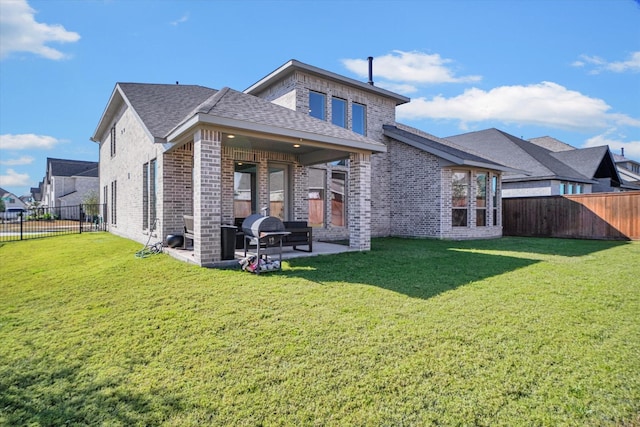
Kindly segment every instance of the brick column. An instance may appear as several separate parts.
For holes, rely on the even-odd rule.
[[[371,158],[370,154],[351,153],[350,158],[349,188],[348,191],[348,211],[349,247],[361,250],[370,250],[371,244]]]
[[[221,132],[204,129],[199,129],[194,136],[194,173],[193,186],[194,192],[193,196],[194,220],[194,258],[199,265],[204,266],[221,259],[221,235],[220,231],[221,219]]]

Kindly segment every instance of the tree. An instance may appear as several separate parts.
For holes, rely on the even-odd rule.
[[[95,190],[91,190],[84,195],[83,202],[83,208],[86,214],[92,216],[97,216],[99,213],[99,199],[98,194]]]
[[[6,208],[4,200],[0,198],[0,212],[5,212]]]

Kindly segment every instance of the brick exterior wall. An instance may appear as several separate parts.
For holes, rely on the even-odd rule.
[[[391,180],[390,202],[391,206],[391,235],[406,237],[440,237],[442,209],[442,176],[439,158],[431,154],[394,140],[390,140],[388,144],[389,150],[388,156],[390,160]]]
[[[155,158],[158,163],[158,176],[163,177],[162,158],[162,147],[158,144],[154,144],[132,111],[124,106],[109,127],[115,124],[116,128],[116,154],[112,157],[110,153],[110,134],[108,130],[101,138],[99,151],[100,203],[107,203],[107,215],[105,222],[110,232],[145,244],[149,238],[149,231],[143,229],[142,208],[143,180],[142,165]],[[117,217],[116,224],[112,224],[112,189],[111,185],[113,181],[117,182]],[[163,200],[161,180],[159,178],[158,198],[157,202],[159,218],[161,218]],[[162,240],[163,232],[163,222],[159,220],[158,227],[154,232],[152,238],[156,241]],[[104,186],[108,186],[108,196],[105,201],[104,192]]]

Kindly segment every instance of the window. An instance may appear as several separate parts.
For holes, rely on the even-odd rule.
[[[253,213],[257,213],[257,166],[254,164],[240,162],[235,163],[234,182],[234,217],[237,219],[244,219]]]
[[[116,213],[117,209],[117,181],[112,181],[111,186],[111,224],[115,225],[117,222],[117,217]]]
[[[486,216],[487,217],[487,173],[478,173],[476,176],[476,226],[487,226]]]
[[[364,105],[356,103],[352,103],[352,129],[353,131],[362,135],[366,135],[366,108]]]
[[[345,187],[346,179],[346,174],[343,172],[332,172],[331,175],[331,223],[333,226],[342,227],[346,226],[346,185]]]
[[[559,194],[562,195],[566,194],[566,190],[565,188],[566,184],[562,182],[560,183]]]
[[[347,127],[347,107],[346,109],[347,102],[346,100],[334,97],[332,100],[332,123],[338,126],[345,128]]]
[[[310,91],[309,94],[309,115],[316,118],[322,120],[326,119],[325,109],[326,101],[326,96],[322,93]]]
[[[148,179],[149,173],[149,163],[145,163],[143,166],[143,192],[142,197],[143,201],[142,212],[143,210],[142,226],[143,230],[149,229],[149,177]]]
[[[283,221],[287,220],[289,208],[288,185],[288,167],[285,165],[270,164],[269,169],[269,215],[276,217]]]
[[[311,227],[324,227],[325,223],[325,194],[326,172],[324,169],[318,169],[310,168],[308,171],[309,192],[308,196],[309,210],[309,223]]]
[[[493,211],[493,225],[496,226],[498,225],[498,196],[497,192],[498,188],[498,176],[493,175],[491,179],[491,191]]]
[[[103,188],[103,203],[106,205],[108,204],[108,185],[105,185]],[[104,216],[105,215],[104,221],[106,222],[108,221],[107,212],[108,207],[109,206],[105,206]]]
[[[114,124],[111,129],[110,136],[110,153],[111,157],[114,157],[116,153],[116,128],[115,124]]]
[[[454,172],[452,176],[452,226],[456,227],[467,226],[468,221],[469,189],[469,174],[466,172]]]
[[[143,229],[155,229],[156,211],[156,190],[157,184],[156,180],[157,172],[156,173],[157,165],[156,159],[154,159],[143,165]]]

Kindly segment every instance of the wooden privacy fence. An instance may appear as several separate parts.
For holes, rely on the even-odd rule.
[[[503,212],[503,235],[510,236],[552,237],[615,240],[640,240],[640,192],[621,192],[619,193],[599,193],[575,195],[536,197],[506,198],[502,200]]]

